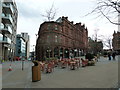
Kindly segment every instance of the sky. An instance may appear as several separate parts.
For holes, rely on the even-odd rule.
[[[64,16],[68,17],[69,22],[70,21],[74,21],[74,24],[80,22],[86,26],[88,30],[88,36],[92,37],[94,34],[96,29],[97,31],[98,29],[98,33],[101,37],[101,35],[108,36],[112,36],[113,32],[118,30],[117,26],[112,24],[103,17],[101,18],[97,18],[98,15],[94,14],[89,14],[91,15],[85,16],[85,15],[92,11],[95,8],[96,4],[96,0],[16,0],[16,2],[18,10],[18,17],[17,30],[17,34],[20,34],[22,32],[27,32],[30,36],[30,51],[32,51],[34,47],[32,46],[36,44],[36,35],[34,34],[37,34],[39,30],[40,24],[42,24],[45,20],[46,18],[41,16],[41,14],[45,14],[46,10],[50,10],[48,9],[51,8],[52,4],[54,4],[54,8],[56,9],[56,16],[54,20],[55,20],[60,17]]]

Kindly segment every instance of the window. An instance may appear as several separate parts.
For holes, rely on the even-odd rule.
[[[50,38],[49,40],[50,36],[48,34],[47,38],[47,42],[49,42]]]
[[[4,40],[3,39],[3,35],[1,33],[0,35],[0,41]]]
[[[2,23],[1,22],[1,27],[0,28],[4,28],[4,24]]]
[[[55,42],[58,42],[58,37],[59,36],[55,35]]]
[[[47,29],[50,30],[51,30],[51,25],[49,23]]]
[[[62,37],[63,36],[59,35],[59,43],[63,42],[62,41]]]
[[[56,24],[55,26],[55,30],[58,30],[58,26]]]

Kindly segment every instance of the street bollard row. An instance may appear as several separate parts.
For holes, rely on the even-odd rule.
[[[57,67],[62,68],[60,69],[69,68],[70,70],[74,70],[77,69],[81,67],[91,66],[95,65],[95,64],[97,60],[96,56],[93,60],[89,61],[87,60],[89,59],[78,58],[74,58],[68,59],[66,58],[54,60],[49,61],[45,61],[39,62],[41,67],[41,71],[44,73],[50,73],[55,71],[53,70]]]

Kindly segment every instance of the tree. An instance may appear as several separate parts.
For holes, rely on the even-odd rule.
[[[46,18],[48,22],[49,21],[50,21],[54,19],[56,15],[56,9],[54,8],[54,4],[51,4],[53,5],[49,8],[51,9],[46,10],[45,14],[41,14],[41,16]]]
[[[117,17],[120,17],[120,0],[96,0],[97,4],[95,8],[89,13],[87,15],[91,14],[95,14],[96,13],[99,17],[103,16],[111,23],[116,25],[120,25],[120,21],[119,23]]]
[[[102,41],[105,48],[106,47],[110,49],[112,49],[112,36],[111,35],[105,36],[107,35],[103,36],[105,35],[101,35],[98,40]]]
[[[95,29],[94,31],[94,35],[93,36],[95,41],[97,41],[99,36],[98,37],[98,33],[99,29]]]
[[[89,39],[89,50],[91,53],[96,54],[102,51],[103,49],[103,45],[102,41],[97,41],[90,38]]]
[[[103,35],[98,35],[99,28],[98,30],[97,27],[94,31],[94,35],[93,33],[92,38],[89,39],[90,48],[90,52],[94,53],[95,54],[96,54],[102,51],[103,49],[103,43],[101,39],[99,38]]]
[[[103,42],[104,46],[105,46],[110,49],[112,49],[112,36],[110,35],[108,36],[104,36],[103,38]]]

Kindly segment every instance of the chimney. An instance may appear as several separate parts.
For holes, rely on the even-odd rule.
[[[81,25],[81,22],[78,23]]]
[[[73,24],[73,21],[70,22]]]
[[[64,16],[61,17],[64,18]]]
[[[69,17],[65,17],[66,21],[68,18]]]

